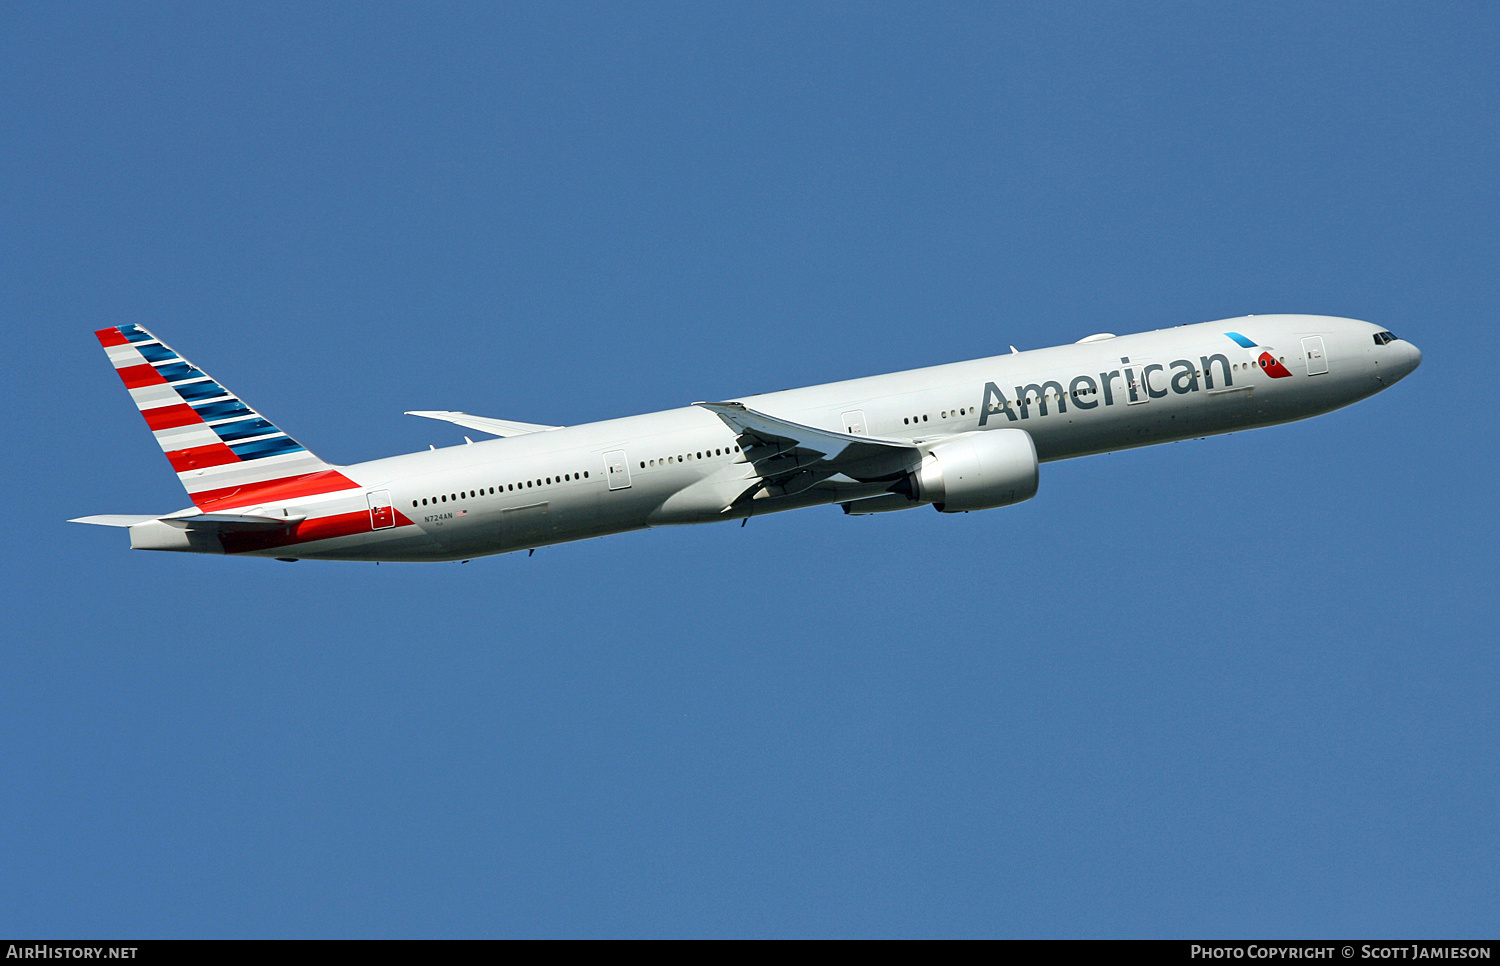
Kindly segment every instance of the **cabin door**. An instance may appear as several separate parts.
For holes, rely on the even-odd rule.
[[[1307,367],[1308,375],[1322,374],[1329,372],[1323,338],[1315,336],[1302,339],[1302,345]]]
[[[629,488],[631,484],[628,462],[624,451],[614,451],[604,454],[606,476],[610,490]]]
[[[1163,386],[1162,366],[1145,363],[1121,363],[1125,402],[1129,405],[1139,405],[1149,402],[1153,397],[1152,392],[1154,388],[1159,394]],[[1147,373],[1146,369],[1149,364],[1151,372]]]
[[[390,528],[394,526],[394,515],[389,490],[371,491],[367,495],[370,512],[372,530]]]

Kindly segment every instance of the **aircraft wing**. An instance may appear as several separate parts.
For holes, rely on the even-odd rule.
[[[843,433],[803,425],[750,409],[741,402],[698,402],[694,404],[714,413],[741,437],[743,450],[764,482],[768,496],[790,495],[838,475],[860,482],[895,480],[921,460],[922,454],[912,441]]]
[[[409,411],[404,414],[450,422],[468,428],[489,434],[504,437],[561,429],[566,427],[505,420],[476,416],[461,412],[449,411]]]

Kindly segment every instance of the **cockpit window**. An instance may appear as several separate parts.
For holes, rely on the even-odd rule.
[[[1397,340],[1397,338],[1391,331],[1382,331],[1373,336],[1374,340],[1377,345],[1384,345]]]

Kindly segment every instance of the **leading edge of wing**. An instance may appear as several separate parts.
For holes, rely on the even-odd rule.
[[[566,427],[497,419],[471,415],[466,413],[453,411],[409,411],[403,414],[445,421],[492,435],[504,437],[556,430]]]
[[[789,449],[808,450],[821,455],[828,467],[854,479],[876,479],[900,472],[918,463],[923,454],[913,441],[843,433],[804,425],[756,411],[739,402],[698,402],[693,405],[712,411],[738,434],[747,435],[762,445],[776,447],[778,452]]]

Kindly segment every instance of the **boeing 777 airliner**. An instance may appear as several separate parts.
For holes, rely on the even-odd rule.
[[[327,464],[144,328],[131,324],[99,330],[97,336],[194,504],[167,515],[98,515],[71,521],[128,528],[132,548],[271,557],[282,560],[452,561],[657,526],[729,520],[813,505],[838,504],[851,515],[929,506],[950,513],[1002,507],[1036,495],[1039,463],[1288,422],[1332,411],[1378,392],[1415,370],[1422,358],[1415,346],[1368,322],[1321,316],[1271,314],[1128,335],[1094,334],[1074,344],[723,401],[565,428],[445,412],[413,412],[502,438],[342,466]]]

